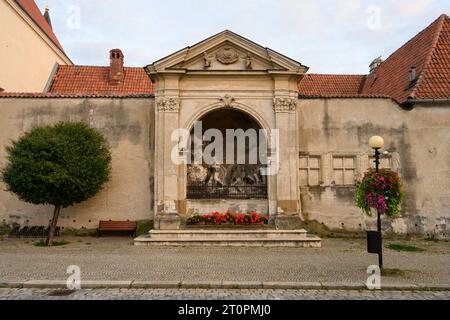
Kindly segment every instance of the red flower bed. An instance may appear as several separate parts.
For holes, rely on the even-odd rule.
[[[253,212],[242,214],[233,214],[228,209],[227,213],[223,214],[219,212],[215,212],[211,214],[198,215],[194,215],[187,219],[187,225],[206,224],[215,224],[219,225],[224,224],[251,225],[252,224],[267,224],[269,220],[269,216],[263,216]]]

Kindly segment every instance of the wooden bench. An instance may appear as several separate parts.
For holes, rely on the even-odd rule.
[[[103,231],[104,232],[131,232],[133,237],[135,237],[136,236],[137,224],[136,222],[128,221],[114,221],[111,220],[107,221],[100,221],[99,226],[97,230],[97,236],[100,237]]]

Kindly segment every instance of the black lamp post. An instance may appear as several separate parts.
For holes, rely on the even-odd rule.
[[[380,158],[381,154],[380,150],[384,147],[384,139],[379,136],[375,136],[370,139],[369,144],[372,149],[374,149],[375,153],[375,158],[376,172],[379,173],[380,165]],[[381,217],[381,213],[378,209],[377,212],[377,233],[376,237],[378,242],[376,246],[378,250],[376,250],[378,254],[379,260],[379,266],[381,270],[383,268],[382,241],[382,232]]]

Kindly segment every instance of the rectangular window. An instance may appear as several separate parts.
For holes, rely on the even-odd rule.
[[[352,156],[334,156],[333,161],[334,181],[336,185],[355,185],[356,167],[356,157]]]
[[[320,166],[321,160],[320,156],[300,156],[300,186],[317,186],[321,184],[320,170]]]

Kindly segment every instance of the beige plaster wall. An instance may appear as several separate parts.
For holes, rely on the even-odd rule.
[[[315,99],[313,100],[300,100],[298,108],[299,136],[299,151],[308,154],[321,156],[321,184],[317,186],[302,186],[301,193],[304,217],[322,223],[332,229],[363,230],[374,225],[374,220],[366,218],[354,204],[355,187],[334,185],[332,162],[333,155],[348,155],[356,157],[357,173],[362,175],[369,166],[369,155],[373,153],[367,145],[371,135],[380,135],[384,137],[387,149],[391,152],[392,164],[393,168],[399,171],[404,180],[406,195],[401,217],[393,221],[385,220],[384,229],[398,233],[416,233],[434,235],[444,237],[448,236],[448,227],[450,220],[450,106],[425,105],[416,107],[410,111],[403,110],[389,99]]]
[[[0,29],[0,87],[10,92],[42,92],[46,85],[55,63],[63,65],[72,64],[34,23],[18,6],[13,0],[0,0],[0,19],[2,27]]]
[[[110,144],[112,152],[112,179],[98,195],[84,203],[69,208],[63,209],[59,225],[65,227],[95,229],[98,225],[99,220],[111,219],[122,220],[144,220],[153,219],[153,160],[154,140],[152,128],[154,128],[154,99],[0,99],[0,168],[6,164],[4,147],[10,143],[11,139],[16,139],[27,130],[39,125],[55,123],[61,121],[83,121],[100,130],[107,138]],[[0,183],[0,221],[9,224],[15,223],[32,226],[47,225],[52,213],[52,207],[31,205],[19,201],[16,196],[5,191],[5,186]]]

